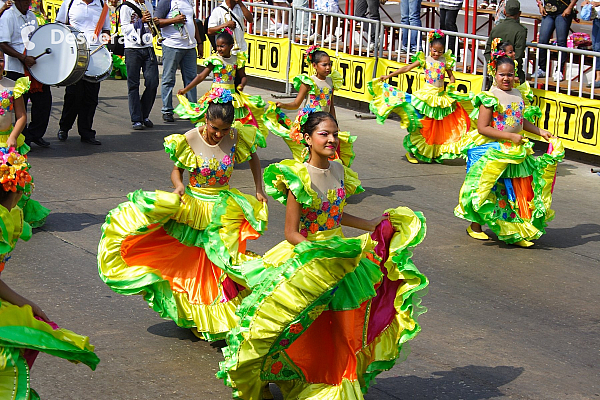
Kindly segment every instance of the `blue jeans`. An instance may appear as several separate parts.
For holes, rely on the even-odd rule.
[[[293,18],[295,18],[296,34],[306,34],[310,31],[310,27],[309,14],[303,11],[297,11]],[[292,7],[301,7],[308,8],[309,4],[308,0],[292,0]]]
[[[159,83],[158,70],[158,63],[152,47],[145,48],[129,48],[125,49],[125,58],[127,73],[128,97],[129,110],[132,122],[142,122],[149,116],[155,100]],[[141,98],[139,93],[140,79],[140,70],[143,72],[145,88]]]
[[[539,40],[539,44],[549,44],[549,41],[556,28],[557,46],[566,47],[570,27],[572,20],[572,14],[566,17],[566,18],[559,14],[560,15],[549,15],[542,17]],[[548,51],[540,49],[539,68],[546,72],[546,66],[548,54]],[[569,55],[561,52],[561,61],[560,70],[561,73]]]
[[[422,27],[420,16],[422,0],[401,0],[400,4],[401,10],[401,24],[419,27]],[[418,41],[420,37],[420,32],[411,30],[410,41],[410,46],[411,50],[416,50]],[[402,45],[406,48],[408,41],[408,29],[402,29]]]
[[[185,87],[197,76],[197,66],[196,61],[197,57],[196,48],[186,49],[179,49],[166,46],[162,46],[163,69],[161,89],[162,104],[163,104],[161,111],[165,114],[173,112],[172,95],[176,80],[176,75],[177,67],[179,66]],[[197,98],[196,87],[185,94],[189,101],[196,102]]]
[[[593,20],[592,39],[593,51],[600,52],[600,19],[596,18]],[[600,57],[596,57],[596,71],[600,70]]]

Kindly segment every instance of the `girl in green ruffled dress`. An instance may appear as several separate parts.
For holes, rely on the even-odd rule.
[[[245,125],[254,125],[257,130],[257,143],[259,147],[266,147],[266,139],[268,132],[262,120],[265,104],[261,97],[257,95],[250,96],[242,92],[247,83],[245,68],[248,56],[246,52],[231,53],[234,43],[233,34],[229,28],[225,28],[216,37],[216,53],[204,59],[203,64],[206,68],[183,89],[178,91],[178,99],[180,103],[173,111],[184,119],[189,119],[195,124],[202,124],[205,120],[205,115],[210,101],[208,93],[195,103],[190,103],[184,95],[190,90],[206,79],[211,72],[213,73],[213,82],[210,90],[218,88],[229,90],[233,97],[233,103],[235,110],[235,119]],[[240,83],[236,88],[234,83],[237,75],[240,79]]]
[[[271,398],[267,386],[270,382],[278,385],[285,399],[320,399],[361,400],[377,374],[393,367],[398,358],[404,359],[408,351],[407,342],[419,333],[420,326],[416,318],[425,311],[419,304],[429,281],[411,261],[412,249],[424,239],[426,229],[424,216],[405,207],[388,209],[384,214],[368,220],[347,214],[345,208],[348,197],[363,191],[356,173],[335,160],[330,162],[339,142],[337,121],[329,114],[324,112],[309,113],[301,128],[309,153],[308,161],[286,160],[266,167],[264,175],[267,193],[286,206],[285,240],[267,252],[262,258],[244,263],[229,273],[253,291],[238,308],[239,323],[227,337],[228,347],[223,350],[225,359],[218,374],[233,391],[233,398],[245,400]],[[369,232],[354,238],[344,238],[342,224]]]
[[[466,137],[463,152],[467,158],[467,174],[459,196],[459,203],[454,212],[456,216],[472,222],[466,232],[475,239],[488,240],[488,235],[482,231],[482,225],[486,224],[504,242],[527,248],[534,244],[530,241],[541,237],[548,222],[554,218],[554,211],[550,209],[557,163],[564,157],[564,149],[560,140],[552,136],[549,132],[533,125],[534,118],[542,116],[539,108],[530,105],[533,96],[527,82],[514,89],[515,64],[503,51],[492,55],[489,68],[496,84],[487,92],[478,93],[472,100],[474,110],[470,117],[477,120],[477,130],[472,132]],[[548,152],[538,157],[533,156],[533,143],[524,137],[525,131],[537,139],[541,138],[549,142]]]
[[[465,95],[454,91],[453,84],[445,90],[445,78],[447,74],[451,84],[455,82],[452,70],[457,60],[450,50],[445,51],[444,33],[436,29],[428,34],[430,54],[426,57],[422,51],[412,57],[412,64],[404,66],[391,73],[369,83],[369,89],[374,98],[370,105],[370,109],[377,117],[378,123],[383,123],[392,111],[401,116],[401,126],[409,131],[402,142],[407,152],[406,157],[409,162],[415,164],[419,161],[430,163],[434,161],[440,163],[446,159],[453,159],[460,156],[461,139],[470,130],[470,118],[458,101],[470,100],[471,95]],[[420,88],[410,96],[385,82],[393,77],[419,67],[423,69],[425,81]],[[415,108],[418,113],[416,118],[420,121],[415,124]]]
[[[27,117],[25,105],[22,95],[29,90],[30,82],[27,77],[20,78],[15,81],[3,76],[4,68],[4,53],[0,52],[0,147],[5,148],[15,148],[19,154],[24,155],[28,153],[30,148],[25,142],[25,138],[22,132],[27,122]],[[25,222],[35,228],[42,226],[50,212],[50,210],[28,196],[24,194],[19,202],[18,206],[23,209]]]
[[[271,102],[264,115],[263,119],[269,130],[284,140],[292,152],[294,159],[301,161],[305,161],[308,155],[306,148],[301,142],[303,138],[299,128],[306,120],[308,113],[318,111],[328,112],[336,119],[334,103],[334,91],[341,87],[343,79],[340,73],[332,69],[331,59],[325,51],[321,50],[315,45],[308,48],[305,53],[306,61],[314,67],[315,75],[302,74],[294,78],[293,84],[298,93],[295,99],[290,103]],[[345,166],[351,166],[355,156],[352,146],[357,136],[352,136],[347,132],[341,131],[338,136],[340,144],[333,158],[339,158]],[[298,110],[298,115],[293,122],[282,110]]]
[[[244,125],[235,120],[231,92],[220,87],[209,91],[210,100],[206,113],[206,123],[183,134],[174,134],[165,138],[164,147],[174,164],[171,174],[171,180],[175,188],[174,193],[135,191],[128,196],[129,201],[110,211],[102,228],[102,235],[98,252],[99,277],[115,292],[128,295],[140,294],[161,317],[172,319],[179,327],[192,328],[196,335],[207,340],[220,340],[237,322],[235,310],[249,291],[231,279],[224,270],[257,256],[246,251],[246,241],[256,239],[266,230],[268,213],[265,196],[262,186],[260,161],[256,153],[257,129],[251,125]],[[249,161],[256,188],[255,197],[230,187],[229,182],[236,164]],[[187,170],[190,180],[184,185],[183,175]]]
[[[89,338],[59,327],[51,321],[37,304],[17,293],[0,278],[0,399],[39,399],[38,395],[30,386],[30,369],[40,351],[77,363],[82,362],[94,370],[99,361],[94,351],[94,346],[89,344]],[[19,238],[27,241],[31,236],[31,229],[23,220],[23,212],[17,205],[22,195],[31,191],[32,187],[27,158],[12,148],[0,148],[0,273],[4,270],[6,261],[11,258],[10,254]]]

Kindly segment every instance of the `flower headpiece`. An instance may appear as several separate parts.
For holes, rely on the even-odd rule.
[[[309,64],[312,64],[313,60],[313,54],[320,49],[320,47],[316,45],[311,45],[313,46],[308,47],[305,52],[305,56]]]
[[[445,36],[443,32],[441,30],[437,29],[436,30],[430,31],[428,34],[428,42],[431,43],[434,39],[438,38],[442,38]]]
[[[0,183],[5,191],[11,191],[15,192],[18,190],[29,194],[33,188],[32,179],[28,171],[30,167],[26,157],[17,152],[13,146],[9,148],[0,148]]]
[[[487,66],[488,75],[491,76],[495,76],[497,67],[497,60],[502,57],[506,56],[506,53],[503,51],[496,51],[491,53],[490,61],[489,62]]]
[[[234,35],[233,31],[228,27],[226,27],[219,30],[218,34],[225,32],[229,34],[233,37]]]
[[[498,45],[502,43],[502,38],[495,38],[492,40],[491,47],[491,52],[492,54],[498,51]]]
[[[209,102],[220,103],[225,103],[232,102],[233,98],[231,90],[227,89],[224,89],[220,87],[217,87],[210,90],[205,96]]]
[[[308,106],[306,106],[301,110],[300,110],[293,124],[292,125],[290,135],[291,139],[300,144],[305,144],[304,136],[301,130],[302,125],[306,122],[310,114],[314,113],[318,111],[321,111],[320,107],[316,108]]]

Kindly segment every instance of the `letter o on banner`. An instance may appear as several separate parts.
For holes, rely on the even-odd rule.
[[[583,138],[589,140],[593,138],[595,133],[595,129],[594,128],[596,124],[594,112],[593,114],[591,111],[586,111],[583,116],[582,121],[582,129],[581,134]]]

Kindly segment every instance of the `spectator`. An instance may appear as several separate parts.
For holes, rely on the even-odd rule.
[[[505,7],[506,18],[502,20],[491,30],[490,35],[487,41],[484,56],[488,62],[490,58],[492,39],[500,38],[513,44],[515,55],[515,59],[518,63],[516,72],[519,78],[520,82],[525,82],[525,77],[523,67],[523,60],[526,48],[527,29],[518,22],[521,14],[520,7],[520,3],[516,0],[507,0]]]
[[[538,5],[542,18],[539,41],[540,44],[549,44],[550,40],[555,29],[556,29],[557,45],[561,47],[566,47],[567,38],[574,15],[573,10],[578,0],[541,0],[537,0]],[[548,56],[548,51],[540,48],[539,57],[538,70],[535,72],[534,77],[546,77],[546,67]],[[563,80],[563,70],[567,57],[563,54],[558,56],[561,57],[561,63],[557,72],[553,78],[558,81]]]
[[[380,0],[357,0],[355,4],[355,10],[354,14],[356,17],[367,18],[377,21],[380,21],[380,16],[379,12]],[[374,44],[375,42],[375,26],[373,23],[371,26],[371,43]]]
[[[439,0],[440,20],[440,29],[446,31],[458,32],[457,22],[456,24],[458,14],[462,7],[463,0]],[[456,37],[448,35],[448,44],[447,48],[451,50],[458,58],[459,52],[455,47]]]
[[[401,5],[401,24],[418,27],[422,27],[420,17],[422,0],[401,0],[400,7]],[[410,39],[410,52],[415,53],[417,52],[417,41],[420,41],[420,31],[411,30]],[[402,45],[404,49],[408,49],[408,29],[402,29]]]
[[[327,35],[323,42],[326,44],[335,43],[338,39],[337,31],[338,21],[338,17],[326,17],[317,15],[317,23],[316,32],[307,39],[316,42],[321,40],[321,32],[323,32]],[[314,7],[315,11],[329,12],[332,13],[340,13],[338,0],[314,0]],[[325,30],[323,30],[323,23],[327,20],[331,21],[327,24]]]
[[[592,17],[595,13],[595,17],[593,18],[592,39],[593,51],[600,52],[600,1],[584,1],[583,5],[591,3],[592,7],[594,7],[596,12],[592,13]],[[600,88],[600,57],[597,57],[596,63],[595,80],[593,83],[588,84],[588,86],[592,86],[592,84],[594,88]]]
[[[242,0],[224,0],[220,5],[213,10],[209,18],[208,29],[208,35],[215,35],[222,29],[228,27],[233,31],[235,41],[240,49],[238,50],[232,50],[232,54],[237,54],[238,51],[247,52],[247,44],[244,37],[244,21],[253,22],[253,15],[243,3]]]

